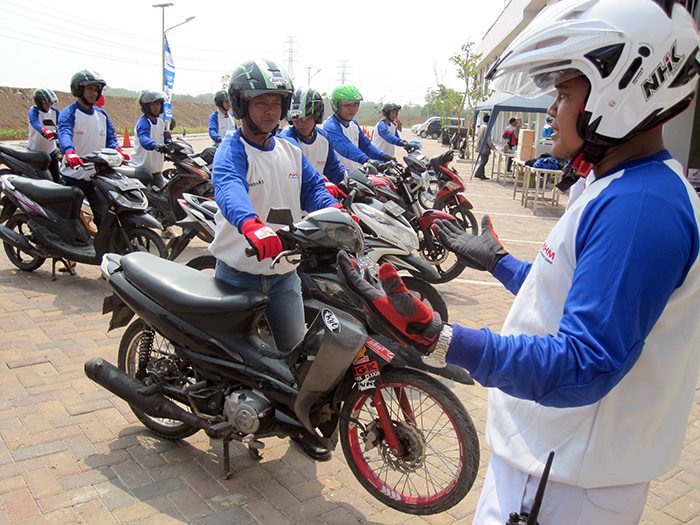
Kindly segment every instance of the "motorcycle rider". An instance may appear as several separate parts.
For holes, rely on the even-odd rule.
[[[330,142],[324,131],[317,126],[322,123],[324,112],[324,103],[321,94],[315,89],[308,87],[300,87],[296,90],[286,117],[292,126],[287,127],[280,133],[280,137],[291,140],[300,147],[304,155],[314,168],[327,182],[326,186],[331,194],[336,198],[342,194],[336,185],[343,181],[346,171],[340,163]]]
[[[220,144],[224,136],[230,131],[234,132],[238,129],[234,117],[230,111],[230,104],[227,90],[223,89],[215,93],[214,102],[217,108],[209,117],[209,134],[215,145]]]
[[[170,138],[164,138],[164,133],[166,129],[166,123],[162,117],[164,104],[167,97],[163,91],[149,89],[142,92],[139,97],[139,104],[143,113],[136,125],[134,150],[130,165],[147,169],[154,177],[153,184],[161,189],[166,185],[162,174],[164,163],[164,155],[167,151],[166,143],[170,142]]]
[[[689,106],[697,90],[699,37],[693,19],[680,3],[649,0],[563,0],[544,9],[508,47],[487,75],[493,88],[531,96],[556,88],[557,96],[548,113],[553,117],[553,156],[570,160],[577,176],[586,176],[593,168],[597,177],[555,225],[533,264],[519,261],[503,249],[486,216],[478,238],[439,222],[440,239],[468,265],[488,271],[516,295],[501,334],[457,326],[436,328],[429,311],[390,304],[349,273],[370,307],[385,317],[404,337],[426,346],[434,362],[447,362],[467,368],[475,380],[490,388],[486,437],[493,454],[473,523],[502,525],[513,511],[529,510],[549,451],[556,452],[539,519],[541,523],[625,525],[638,523],[644,510],[650,482],[674,468],[679,460],[698,378],[700,335],[697,312],[700,307],[700,203],[678,164],[664,148],[662,125]],[[430,323],[433,331],[420,335]]]
[[[35,91],[33,96],[34,104],[28,111],[28,119],[29,127],[27,148],[31,151],[43,151],[49,154],[51,158],[49,170],[55,183],[61,183],[61,177],[59,167],[58,152],[55,141],[56,135],[56,129],[50,130],[45,127],[43,123],[44,120],[52,120],[55,126],[57,125],[60,111],[52,105],[58,102],[56,95],[52,90],[45,88],[40,88]]]
[[[382,108],[382,112],[383,118],[377,122],[372,140],[372,144],[380,150],[389,155],[394,156],[394,146],[400,146],[410,153],[414,148],[405,140],[401,139],[398,132],[398,128],[397,119],[401,106],[394,103],[385,103]]]
[[[334,114],[328,117],[324,123],[323,128],[331,142],[342,165],[350,172],[370,159],[382,161],[397,160],[392,156],[385,153],[374,146],[354,118],[358,111],[363,97],[355,86],[345,85],[336,88],[332,93],[331,104]]]
[[[95,105],[107,83],[98,73],[88,70],[81,70],[73,75],[70,82],[71,93],[78,100],[60,113],[58,124],[58,134],[60,147],[64,153],[64,159],[61,171],[64,185],[79,187],[83,191],[93,212],[94,222],[98,229],[103,215],[103,205],[96,192],[91,177],[94,173],[94,167],[85,167],[80,157],[103,148],[115,149],[128,161],[130,157],[119,147],[113,125],[105,111]]]

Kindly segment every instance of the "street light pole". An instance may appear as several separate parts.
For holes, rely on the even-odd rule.
[[[163,90],[165,90],[165,32],[165,8],[175,5],[172,3],[164,3],[162,4],[154,4],[153,7],[160,8],[162,9],[162,37],[161,42],[162,52],[161,50],[162,65],[161,70],[162,82],[161,82]]]

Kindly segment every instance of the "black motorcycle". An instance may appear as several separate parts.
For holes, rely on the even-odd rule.
[[[264,446],[262,438],[292,436],[332,450],[339,440],[348,465],[363,487],[381,502],[400,511],[415,514],[441,513],[461,501],[473,485],[479,465],[479,443],[471,418],[455,394],[425,371],[417,351],[394,343],[390,347],[367,333],[370,320],[361,312],[356,316],[322,303],[302,342],[286,354],[266,345],[256,331],[269,299],[257,292],[236,293],[234,288],[199,271],[140,252],[122,256],[108,255],[101,268],[115,294],[105,299],[104,312],[112,312],[111,328],[126,326],[134,314],[140,316],[127,327],[119,347],[119,369],[97,357],[84,364],[87,376],[128,402],[140,421],[159,436],[179,440],[203,428],[210,437],[223,439],[223,474],[229,476],[228,444],[232,439],[246,444],[256,458]],[[280,230],[287,256],[335,256],[341,248],[354,253],[362,250],[362,236],[352,219],[341,211],[331,208],[314,212],[301,221]],[[464,371],[450,366],[436,371],[454,380],[470,378]]]
[[[2,175],[3,197],[8,199],[2,213],[9,218],[5,225],[0,225],[0,238],[3,242],[5,251],[11,263],[22,271],[32,271],[40,268],[48,257],[53,259],[52,278],[55,279],[56,264],[60,261],[71,274],[76,274],[70,261],[94,265],[100,265],[104,253],[127,253],[133,251],[149,251],[161,257],[166,257],[165,242],[150,228],[161,229],[160,224],[151,216],[146,213],[148,202],[142,190],[143,186],[138,180],[126,178],[115,172],[113,167],[122,162],[122,156],[116,150],[104,149],[81,158],[86,166],[93,165],[96,170],[92,177],[98,195],[105,207],[104,217],[97,233],[94,237],[81,217],[81,208],[84,196],[81,190],[73,186],[63,186],[50,181],[36,181],[15,175]]]

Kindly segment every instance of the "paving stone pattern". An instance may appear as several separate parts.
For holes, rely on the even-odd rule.
[[[52,282],[49,263],[31,274],[16,270],[0,251],[0,524],[103,524],[116,523],[149,524],[329,524],[471,524],[489,455],[483,439],[487,406],[485,388],[449,385],[468,409],[478,429],[481,446],[481,466],[475,487],[459,505],[440,515],[421,517],[402,514],[382,505],[364,491],[351,474],[338,447],[329,463],[314,463],[286,440],[267,439],[262,462],[252,460],[243,446],[231,444],[233,478],[220,479],[220,443],[211,441],[201,432],[179,443],[158,439],[145,430],[123,401],[91,382],[83,373],[83,362],[96,355],[115,362],[122,329],[107,333],[108,317],[101,314],[102,300],[109,290],[97,267],[78,265],[76,276],[60,275]],[[503,186],[493,181],[469,181],[471,161],[454,163],[467,182],[467,194],[479,218],[488,212],[505,247],[517,257],[532,260],[563,209],[539,208],[537,217],[512,197],[512,184]],[[653,484],[642,523],[663,525],[700,524],[700,409],[697,396],[689,420],[685,445],[679,466]],[[439,287],[450,308],[451,319],[467,326],[500,329],[513,298],[490,275],[466,270],[459,279]],[[184,261],[205,252],[205,245],[196,241],[180,259]],[[435,141],[423,140],[424,152],[432,156],[443,150]]]

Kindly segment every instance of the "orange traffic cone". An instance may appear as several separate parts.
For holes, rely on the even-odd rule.
[[[129,135],[128,129],[129,128],[125,127],[123,142],[123,146],[121,147],[132,147]]]

